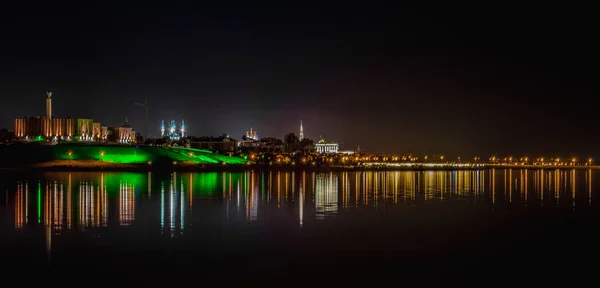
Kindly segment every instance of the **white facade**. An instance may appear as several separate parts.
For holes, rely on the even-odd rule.
[[[315,144],[315,148],[317,153],[324,153],[328,154],[333,153],[337,154],[338,153],[339,145],[336,143],[328,143],[323,139],[322,139],[317,143]]]

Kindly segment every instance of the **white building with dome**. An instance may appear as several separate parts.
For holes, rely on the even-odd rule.
[[[338,143],[328,142],[323,138],[321,138],[315,145],[315,149],[317,153],[330,154],[337,154],[339,149],[339,145]]]

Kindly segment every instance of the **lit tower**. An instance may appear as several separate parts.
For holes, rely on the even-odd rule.
[[[52,98],[52,91],[48,90],[47,92],[46,107],[46,117],[49,119],[53,118],[52,117],[52,101],[51,96]]]
[[[302,121],[301,119],[300,128],[299,139],[301,142],[304,138],[304,136],[303,129]]]
[[[170,137],[175,137],[176,131],[176,124],[174,120],[171,120],[170,127]]]
[[[165,129],[164,119],[163,121],[162,119],[161,124],[161,137],[164,137]]]
[[[185,125],[184,120],[182,120],[180,132],[181,132],[181,136],[182,138],[185,137]]]

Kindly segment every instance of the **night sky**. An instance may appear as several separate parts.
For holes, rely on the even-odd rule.
[[[134,107],[133,102],[149,101],[149,135],[158,137],[160,120],[185,119],[190,135],[203,136],[228,134],[237,139],[251,126],[261,135],[282,138],[286,132],[298,132],[299,121],[303,119],[306,137],[316,139],[321,135],[350,149],[360,145],[365,151],[429,154],[468,157],[498,155],[563,155],[600,156],[600,141],[597,128],[598,66],[597,24],[591,8],[539,5],[529,7],[501,2],[485,6],[437,6],[415,7],[391,2],[386,7],[371,0],[355,6],[347,3],[295,6],[287,1],[279,1],[277,5],[261,5],[256,2],[224,3],[222,7],[208,6],[202,1],[187,6],[178,1],[146,1],[130,6],[123,4],[112,7],[102,4],[83,6],[63,5],[48,0],[43,4],[18,1],[20,8],[7,3],[0,13],[1,51],[0,74],[0,127],[13,128],[13,118],[45,114],[45,90],[53,90],[53,117],[77,117],[90,118],[110,126],[122,125],[126,117],[134,128],[143,134],[143,109]]]

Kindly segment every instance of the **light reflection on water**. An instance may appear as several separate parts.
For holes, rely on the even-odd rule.
[[[99,233],[111,228],[130,229],[169,238],[183,237],[184,233],[199,231],[207,227],[222,227],[226,225],[266,226],[277,225],[307,227],[339,217],[366,217],[370,215],[386,213],[385,217],[401,217],[387,212],[411,209],[451,207],[462,209],[467,205],[488,211],[552,211],[592,209],[597,195],[593,188],[596,170],[537,170],[494,169],[477,171],[436,171],[334,172],[320,173],[312,172],[252,171],[231,173],[227,172],[157,174],[149,173],[47,173],[41,176],[24,175],[1,178],[0,185],[3,202],[0,207],[6,226],[16,232],[38,227],[45,232],[47,251],[51,250],[52,237],[68,233]],[[105,233],[120,233],[117,229]]]
[[[294,213],[295,225],[302,225],[314,220],[323,220],[341,213],[350,213],[359,208],[363,211],[385,211],[389,205],[416,207],[420,205],[458,201],[487,206],[491,209],[531,209],[535,207],[574,209],[583,209],[592,205],[595,198],[592,187],[594,170],[532,170],[494,169],[480,171],[370,172],[330,172],[326,173],[304,172],[259,172],[251,171],[238,173],[214,172],[209,175],[198,173],[173,173],[167,176],[162,175],[127,173],[50,173],[38,178],[13,179],[2,182],[5,202],[2,209],[14,210],[12,220],[16,229],[41,223],[50,227],[54,233],[74,229],[82,230],[105,227],[112,223],[121,226],[135,225],[138,215],[137,209],[144,209],[144,215],[158,214],[161,231],[174,235],[183,231],[196,209],[201,213],[204,205],[223,211],[211,217],[224,217],[226,221],[269,221],[269,217],[275,217],[281,213]]]

